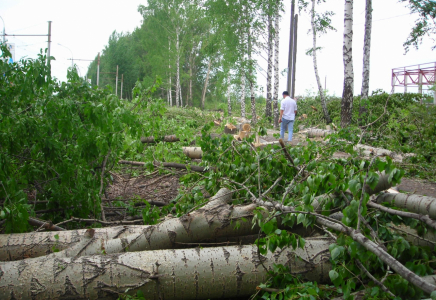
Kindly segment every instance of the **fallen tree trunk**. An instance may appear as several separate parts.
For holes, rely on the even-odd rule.
[[[189,169],[193,171],[200,172],[205,172],[206,168],[200,166],[192,165],[187,165],[178,163],[166,162],[160,163],[162,162],[154,162],[153,165],[158,167],[159,166],[170,168],[185,169],[185,170]],[[118,164],[127,164],[137,166],[143,166],[147,163],[143,162],[133,161],[120,160]]]
[[[56,250],[61,251],[74,245],[80,241],[80,237],[84,235],[86,229],[79,230],[73,230],[57,232],[35,232],[16,234],[4,234],[0,235],[0,261],[9,261],[42,256],[52,253]],[[148,227],[148,225],[130,225],[128,226],[122,226],[102,228],[96,228],[94,236],[96,238],[104,240],[108,240],[116,238],[123,238],[130,235],[142,233],[144,229]]]
[[[141,137],[141,142],[144,143],[156,143],[161,141],[166,142],[176,142],[181,140],[175,135],[169,135],[161,138],[156,139],[152,136],[148,137]]]
[[[380,204],[381,203],[386,202],[390,203],[395,206],[400,208],[404,208],[412,212],[420,214],[427,215],[432,219],[436,219],[436,199],[431,197],[424,196],[418,195],[414,195],[399,193],[383,193],[377,197],[376,202]]]
[[[307,239],[304,249],[286,249],[262,256],[258,255],[256,246],[242,246],[150,251],[109,255],[84,256],[77,258],[49,258],[45,257],[14,262],[0,262],[0,299],[76,299],[80,298],[93,299],[115,299],[121,292],[133,295],[140,289],[150,299],[209,299],[248,296],[254,294],[258,285],[267,279],[267,270],[275,264],[282,264],[289,267],[293,274],[302,274],[305,279],[322,283],[330,281],[328,273],[331,269],[328,246],[332,243],[332,239]]]

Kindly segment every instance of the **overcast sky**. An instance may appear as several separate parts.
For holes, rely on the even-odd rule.
[[[105,46],[111,33],[115,30],[119,32],[130,32],[140,25],[142,17],[137,11],[138,4],[146,5],[146,1],[128,0],[122,2],[94,0],[83,1],[47,0],[0,0],[0,15],[4,21],[6,34],[48,34],[48,21],[52,21],[52,38],[51,55],[57,59],[52,64],[52,73],[61,80],[66,80],[66,70],[71,64],[71,59],[93,59]],[[407,38],[416,18],[404,5],[396,0],[373,1],[373,23],[371,55],[370,91],[378,89],[390,91],[391,72],[393,68],[425,63],[436,62],[436,51],[431,51],[432,40],[428,40],[421,45],[419,50],[411,49],[406,55],[402,45]],[[343,83],[343,64],[342,57],[344,0],[329,0],[327,5],[319,6],[317,10],[322,11],[326,9],[334,11],[333,25],[338,31],[329,33],[318,39],[318,46],[323,48],[318,54],[319,73],[323,84],[327,81],[327,89],[330,94],[341,95]],[[302,11],[299,18],[296,94],[301,95],[316,91],[316,86],[312,58],[304,54],[312,45],[312,39],[308,31],[310,27],[310,16]],[[361,89],[365,6],[364,0],[355,0],[354,5],[354,34],[353,47],[355,82],[355,94],[359,94]],[[16,59],[26,56],[35,57],[39,50],[47,48],[47,37],[7,37],[8,41],[16,46]],[[286,1],[285,13],[282,15],[280,31],[280,70],[287,68],[287,54],[289,43],[290,1]],[[85,75],[89,61],[75,61],[81,74]],[[258,72],[258,83],[262,86],[266,85],[265,72]],[[280,76],[280,91],[286,88],[286,76]],[[266,60],[259,58],[260,68],[266,70]],[[0,30],[4,29],[1,22]]]

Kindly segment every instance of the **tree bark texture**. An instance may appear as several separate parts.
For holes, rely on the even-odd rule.
[[[275,129],[279,127],[278,118],[279,120],[279,110],[278,106],[279,88],[279,32],[280,28],[279,26],[280,20],[280,16],[278,15],[275,20],[274,31],[274,81],[273,104],[274,125]],[[279,5],[280,1],[278,0],[277,1],[277,8]]]
[[[418,195],[414,195],[399,193],[383,193],[377,197],[376,203],[388,202],[395,206],[399,208],[404,208],[412,212],[424,215],[428,215],[431,219],[436,219],[436,199],[431,197],[424,196]]]
[[[180,32],[179,34],[180,29],[178,28],[176,28],[176,105],[177,107],[181,106],[181,103],[179,102],[180,88],[180,63],[179,44],[179,38]]]
[[[290,94],[291,93],[292,85],[292,80],[293,60],[294,38],[294,32],[293,34],[294,26],[294,22],[295,4],[295,0],[292,0],[291,3],[290,27],[289,40],[288,61],[288,65],[287,84],[287,90]]]
[[[351,122],[352,114],[352,110],[354,90],[354,81],[353,60],[352,51],[353,29],[353,0],[345,0],[344,21],[344,31],[343,52],[344,74],[344,83],[341,106],[341,127],[346,128]]]
[[[256,107],[254,89],[254,67],[252,57],[252,34],[250,28],[248,31],[248,58],[250,69],[250,74],[249,78],[250,88],[251,109],[252,115],[251,122],[255,125],[257,121],[256,112]]]
[[[228,114],[230,117],[232,113],[231,106],[231,82],[230,75],[229,73],[227,80],[227,86],[228,84],[227,91],[227,98],[228,110]]]
[[[246,116],[245,98],[246,94],[245,87],[245,72],[244,72],[241,79],[242,83],[241,84],[241,117],[245,118]]]
[[[207,89],[208,83],[210,72],[211,64],[212,62],[212,58],[210,58],[208,64],[208,68],[207,73],[203,90],[201,104],[202,104],[202,108],[204,111],[205,99]]]
[[[369,92],[369,86],[370,64],[370,51],[371,41],[372,19],[372,0],[366,0],[365,17],[365,34],[364,38],[363,61],[362,87],[361,94],[362,99],[367,99]]]
[[[56,249],[60,251],[72,246],[80,241],[82,236],[85,234],[86,229],[79,230],[71,230],[60,232],[36,232],[16,234],[6,234],[0,235],[0,261],[9,261],[42,256],[52,253]],[[140,225],[131,225],[127,226],[122,226],[102,228],[96,228],[95,231],[94,237],[104,240],[108,240],[116,238],[123,238],[130,235],[139,234],[148,226]]]
[[[268,55],[267,64],[268,62],[267,71],[267,94],[266,101],[265,116],[267,119],[271,119],[272,115],[271,109],[272,99],[272,92],[271,94],[272,86],[272,76],[273,54],[273,25],[271,13],[269,13],[268,16],[268,24],[267,28],[268,32],[268,50],[267,57]],[[271,3],[269,6],[271,12]]]
[[[313,38],[313,48],[312,53],[315,75],[316,79],[320,96],[322,108],[323,110],[325,120],[327,124],[330,124],[332,121],[328,112],[324,90],[321,83],[318,72],[317,60],[316,51],[317,53],[316,38],[316,33],[317,35],[315,24],[315,10],[316,0],[312,0],[311,21],[312,30]]]
[[[202,149],[199,147],[182,147],[183,151],[184,154],[188,157],[192,159],[201,159],[202,157]]]
[[[331,239],[323,238],[319,239],[307,239],[304,249],[292,250],[288,248],[264,256],[257,254],[257,246],[241,246],[176,250],[144,251],[140,252],[106,255],[84,256],[77,258],[51,258],[45,257],[14,262],[0,262],[0,299],[116,299],[120,293],[136,294],[139,289],[150,299],[208,299],[249,296],[255,293],[257,285],[266,280],[268,270],[275,264],[282,264],[289,267],[293,274],[302,274],[305,279],[322,283],[330,281],[328,273],[331,269],[328,246],[332,243]]]

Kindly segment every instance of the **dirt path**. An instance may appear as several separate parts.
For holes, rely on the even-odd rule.
[[[401,183],[398,187],[401,192],[405,192],[407,193],[427,196],[436,198],[436,183],[424,180],[418,179],[402,178]]]

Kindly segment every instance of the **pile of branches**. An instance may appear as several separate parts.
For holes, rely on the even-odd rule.
[[[174,205],[173,213],[156,225],[135,225],[71,231],[0,235],[0,299],[27,299],[78,298],[101,299],[147,295],[147,299],[205,299],[256,296],[264,298],[303,296],[330,299],[338,296],[348,299],[353,292],[364,292],[376,299],[412,299],[435,294],[434,269],[434,235],[436,212],[435,199],[386,191],[400,181],[403,172],[393,166],[388,157],[384,162],[375,156],[370,160],[358,159],[352,147],[332,137],[324,145],[309,142],[307,146],[287,148],[280,145],[270,145],[262,149],[255,148],[249,138],[240,142],[230,137],[212,138],[205,127],[200,141],[203,152],[201,172],[189,172],[182,180],[187,191]],[[337,149],[350,152],[348,159],[331,159]],[[215,196],[206,200],[205,191]]]

